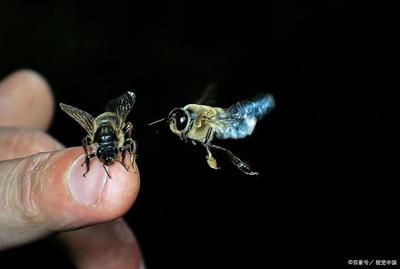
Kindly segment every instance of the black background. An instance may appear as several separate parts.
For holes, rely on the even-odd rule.
[[[234,268],[275,268],[293,265],[324,268],[328,265],[345,266],[348,259],[399,259],[400,228],[398,198],[398,149],[399,121],[397,116],[399,80],[398,10],[395,6],[348,1],[298,1],[281,0],[258,4],[249,2],[177,1],[170,2],[138,1],[52,1],[2,1],[0,5],[0,77],[22,67],[35,69],[44,75],[52,86],[56,100],[79,107],[94,114],[101,112],[107,101],[130,89],[135,90],[137,101],[129,119],[135,123],[135,138],[138,143],[138,161],[141,177],[141,189],[138,199],[125,218],[138,237],[148,268]],[[259,177],[249,177],[234,168],[224,156],[216,154],[223,169],[216,171],[209,169],[204,159],[205,153],[202,147],[183,143],[163,125],[147,127],[147,123],[166,115],[171,108],[193,102],[211,82],[218,85],[217,104],[223,107],[262,91],[274,93],[277,108],[260,123],[252,136],[241,141],[220,141],[261,173]],[[56,244],[47,239],[30,245],[0,253],[0,265],[72,267],[68,257]],[[84,130],[57,109],[50,133],[67,146],[78,146]]]

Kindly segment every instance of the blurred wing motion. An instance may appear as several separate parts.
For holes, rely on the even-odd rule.
[[[134,105],[136,97],[134,93],[129,91],[119,97],[108,102],[108,103],[105,110],[109,112],[113,112],[116,113],[118,121],[118,127],[122,126],[131,110]]]
[[[275,102],[272,94],[260,94],[251,99],[244,101],[240,101],[228,108],[224,114],[216,116],[216,119],[212,119],[218,127],[216,129],[216,137],[220,139],[239,139],[251,135],[256,125],[257,121],[261,119],[275,107]]]
[[[88,134],[93,135],[93,122],[94,118],[88,113],[72,106],[61,103],[60,104],[61,109],[77,122],[86,130]]]
[[[215,104],[216,100],[217,92],[217,86],[218,86],[217,82],[213,82],[215,83],[208,84],[202,93],[202,94],[195,102],[195,104],[205,105],[209,105],[210,106],[214,104]]]

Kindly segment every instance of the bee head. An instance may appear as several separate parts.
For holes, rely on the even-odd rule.
[[[114,162],[114,161],[117,157],[118,152],[116,148],[112,145],[108,145],[104,146],[100,146],[97,150],[96,155],[105,165],[109,165]]]
[[[187,110],[180,108],[174,108],[169,114],[167,119],[170,125],[171,130],[176,133],[181,134],[187,131],[191,118],[189,113]]]

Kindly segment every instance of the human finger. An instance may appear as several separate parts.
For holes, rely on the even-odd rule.
[[[14,72],[0,82],[0,126],[28,127],[46,130],[50,124],[53,115],[54,107],[54,102],[50,87],[46,80],[41,75],[34,71],[25,69]]]
[[[77,268],[95,268],[99,269],[112,268],[144,268],[139,247],[134,235],[125,222],[121,218],[114,221],[95,225],[74,231],[69,231],[60,233],[57,238],[61,240],[69,251],[73,260]],[[0,130],[0,160],[19,158],[31,155],[38,152],[52,151],[64,148],[61,144],[53,138],[42,131],[26,128],[9,128],[1,127]]]
[[[5,249],[32,241],[54,232],[73,230],[95,224],[109,221],[119,218],[128,210],[136,198],[139,187],[139,173],[137,168],[126,171],[124,167],[118,163],[107,167],[112,178],[108,178],[101,162],[96,159],[92,159],[89,173],[84,178],[85,167],[80,166],[85,157],[81,147],[67,149],[49,153],[39,153],[25,158],[5,161],[0,162],[0,227],[0,249]]]
[[[40,152],[46,152],[58,150],[65,148],[61,143],[56,140],[46,133],[42,131],[36,129],[28,128],[6,127],[0,127],[0,161],[3,160],[20,158],[24,157]]]
[[[114,221],[85,228],[80,230],[62,233],[59,236],[67,247],[75,264],[78,268],[91,269],[107,269],[122,268],[143,269],[144,265],[139,247],[136,239],[129,227],[123,219],[120,218]]]

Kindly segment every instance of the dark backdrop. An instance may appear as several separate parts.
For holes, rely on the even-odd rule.
[[[330,264],[345,266],[348,259],[400,259],[399,252],[400,227],[398,197],[398,101],[395,94],[399,87],[398,13],[396,7],[347,1],[270,1],[263,4],[204,1],[151,2],[147,1],[103,1],[3,1],[0,5],[0,77],[20,67],[34,68],[48,79],[53,89],[56,100],[79,107],[94,114],[101,112],[106,102],[132,88],[138,97],[130,118],[134,123],[142,185],[138,199],[125,218],[136,234],[141,245],[148,268],[208,268],[215,264],[223,268],[273,268],[297,265],[324,267]],[[217,104],[224,107],[260,91],[273,92],[278,107],[260,123],[251,137],[238,141],[221,141],[261,173],[258,177],[246,176],[236,169],[222,155],[217,155],[222,167],[218,172],[206,167],[204,148],[183,143],[164,126],[146,127],[147,123],[166,115],[171,108],[193,102],[211,82],[217,85]],[[40,266],[47,265],[70,268],[71,262],[58,245],[48,239],[0,254],[1,268],[5,264]],[[50,133],[67,146],[79,145],[84,132],[77,124],[57,110]]]

